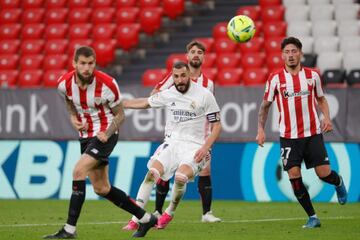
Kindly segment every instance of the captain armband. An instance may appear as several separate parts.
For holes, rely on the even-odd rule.
[[[220,120],[220,116],[219,112],[215,112],[213,113],[207,114],[207,118],[210,123],[219,122]]]

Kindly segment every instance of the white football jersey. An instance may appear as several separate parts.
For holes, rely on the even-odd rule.
[[[203,144],[208,134],[207,121],[208,123],[207,116],[208,114],[220,112],[220,109],[213,94],[207,89],[191,82],[188,91],[184,94],[181,93],[173,86],[167,89],[157,93],[148,98],[149,106],[156,108],[165,107],[167,111],[167,118],[165,128],[165,140],[173,140],[188,141],[200,144]]]

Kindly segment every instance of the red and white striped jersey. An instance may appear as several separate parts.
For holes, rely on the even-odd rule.
[[[206,88],[213,93],[214,93],[214,85],[213,81],[209,79],[203,74],[202,74],[197,78],[193,78],[191,79],[192,81],[197,83],[197,84]],[[166,77],[155,86],[155,90],[156,89],[161,91],[169,88],[174,84],[174,81],[172,77],[172,73],[169,73]]]
[[[304,67],[301,70],[297,75],[293,75],[285,70],[285,68],[276,71],[272,73],[267,81],[263,100],[272,102],[276,99],[278,109],[280,113],[279,118],[280,132],[280,136],[284,138],[289,138],[293,139],[307,137],[321,133],[320,123],[316,108],[316,98],[324,96],[319,73],[313,69]]]
[[[72,101],[77,111],[77,117],[79,121],[88,124],[88,129],[83,131],[79,131],[80,138],[88,138],[96,136],[97,133],[101,131],[105,131],[111,123],[114,116],[111,109],[120,103],[120,91],[115,79],[108,75],[100,71],[95,70],[94,75],[95,75],[93,81],[84,90],[79,88],[75,81],[75,71],[72,71],[61,76],[58,81],[58,89],[60,93],[68,99]]]

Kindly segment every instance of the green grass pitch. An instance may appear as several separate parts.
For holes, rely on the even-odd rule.
[[[223,219],[223,223],[200,223],[201,211],[200,201],[182,201],[179,206],[175,217],[166,230],[150,230],[145,239],[170,240],[197,239],[215,240],[226,239],[256,240],[271,239],[277,240],[282,239],[340,240],[347,239],[351,240],[360,239],[360,203],[353,203],[342,206],[335,203],[315,203],[314,206],[323,226],[318,229],[301,229],[306,220],[306,216],[299,204],[295,203],[253,203],[237,201],[214,201],[213,206],[214,213]],[[66,220],[68,201],[52,200],[0,200],[0,240],[41,239],[43,235],[52,233],[58,230]],[[78,223],[78,239],[99,240],[131,239],[131,232],[122,231],[121,228],[131,216],[103,199],[98,201],[85,201],[82,213]],[[149,209],[153,211],[153,202],[149,202]]]

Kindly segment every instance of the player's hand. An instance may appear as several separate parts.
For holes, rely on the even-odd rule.
[[[333,130],[333,126],[331,120],[328,118],[324,118],[321,122],[321,126],[322,132],[327,133],[325,132],[329,132]]]
[[[260,131],[259,129],[256,137],[256,141],[259,146],[263,147],[264,141],[265,143],[266,136],[264,130],[261,129]]]
[[[106,132],[99,132],[98,134],[97,132],[97,137],[102,143],[106,143],[108,140],[108,136],[104,133]]]
[[[196,163],[198,163],[202,161],[209,153],[209,149],[208,149],[205,147],[201,147],[195,154],[194,159]]]
[[[77,119],[78,118],[74,115],[71,115],[70,118],[70,120],[74,128],[79,131],[83,131],[88,129],[88,125],[87,123],[83,123]]]

